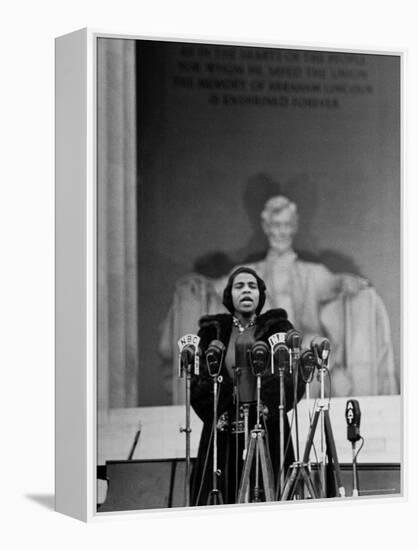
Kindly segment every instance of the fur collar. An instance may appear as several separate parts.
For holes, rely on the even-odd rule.
[[[276,309],[271,309],[260,315],[256,319],[255,324],[258,326],[263,326],[272,322],[287,320],[287,313],[284,309],[280,308],[274,308]],[[232,323],[232,315],[225,313],[219,313],[221,314],[207,315],[201,318],[199,322],[199,326],[202,327],[209,324],[219,324],[222,326],[227,326]]]

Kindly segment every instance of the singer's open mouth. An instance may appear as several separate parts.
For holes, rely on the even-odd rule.
[[[240,300],[240,303],[248,303],[252,304],[253,303],[253,299],[249,297],[245,297]]]

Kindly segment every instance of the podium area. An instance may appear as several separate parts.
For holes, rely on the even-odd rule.
[[[185,436],[180,430],[185,425],[185,406],[169,406],[165,407],[154,407],[115,409],[101,416],[97,427],[98,439],[97,451],[98,511],[102,512],[180,507],[184,506]],[[360,432],[365,441],[364,445],[358,456],[359,493],[360,497],[379,495],[399,495],[402,491],[401,473],[402,455],[402,410],[400,396],[373,396],[358,398],[361,409],[361,423]],[[345,416],[346,398],[332,398],[329,407],[331,422],[340,465],[343,484],[348,498],[352,493],[352,447],[346,436],[347,428]],[[309,428],[308,411],[314,407],[314,400],[307,402],[304,398],[298,405],[300,448],[304,448]],[[199,418],[191,410],[191,458],[196,457],[202,424]],[[311,458],[314,480],[317,458],[314,451],[320,447],[320,434],[318,430],[315,437]],[[289,420],[292,424],[292,412],[288,412]]]

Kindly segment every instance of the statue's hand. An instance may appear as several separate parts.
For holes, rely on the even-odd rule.
[[[362,290],[371,285],[368,280],[359,276],[351,274],[340,274],[340,291],[343,295],[350,296],[354,296],[358,294]]]

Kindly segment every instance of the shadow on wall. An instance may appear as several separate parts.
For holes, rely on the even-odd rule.
[[[243,202],[251,227],[251,236],[245,245],[240,249],[230,254],[218,250],[206,254],[197,258],[193,266],[193,271],[210,278],[218,278],[226,275],[237,265],[241,263],[251,263],[262,260],[267,254],[266,237],[262,229],[260,221],[260,215],[267,200],[271,197],[277,195],[284,195],[297,204],[300,222],[295,241],[295,249],[300,259],[325,265],[333,273],[348,273],[363,276],[352,258],[336,250],[328,249],[319,251],[312,229],[318,203],[318,194],[317,185],[313,184],[305,174],[297,175],[285,183],[275,182],[270,176],[260,173],[249,179],[243,193]]]

